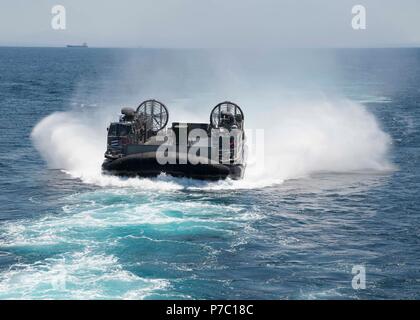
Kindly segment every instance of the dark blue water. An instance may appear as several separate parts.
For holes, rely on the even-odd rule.
[[[15,48],[0,48],[0,298],[70,298],[183,299],[187,298],[252,299],[354,299],[420,299],[420,201],[418,196],[420,189],[420,49],[404,49],[241,51]],[[224,99],[231,99],[243,106],[247,128],[265,128],[265,169],[259,172],[250,162],[244,182],[208,183],[162,176],[155,179],[124,179],[102,176],[99,169],[105,145],[106,123],[117,118],[120,106],[133,105],[152,96],[168,104],[172,122],[177,116],[181,121],[206,120],[213,105]],[[355,264],[366,267],[366,289],[353,290],[351,269]]]

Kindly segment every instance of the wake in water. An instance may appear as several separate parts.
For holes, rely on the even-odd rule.
[[[218,189],[259,188],[281,183],[285,180],[303,177],[318,172],[329,172],[382,171],[392,169],[392,165],[386,160],[391,141],[388,135],[382,131],[375,118],[362,104],[346,100],[338,100],[330,101],[322,99],[315,101],[294,101],[272,102],[266,101],[263,106],[260,101],[249,100],[242,104],[245,110],[246,128],[251,129],[262,129],[264,133],[264,141],[256,141],[255,136],[248,144],[249,149],[248,162],[244,179],[240,181],[205,182],[162,176],[152,179],[129,178],[125,179],[101,174],[101,165],[106,147],[106,127],[113,114],[115,119],[117,113],[114,108],[98,110],[90,114],[73,111],[55,113],[45,118],[35,126],[31,135],[35,146],[51,168],[60,169],[86,183],[102,186],[133,187],[163,190],[192,189]],[[183,121],[187,121],[191,118],[186,113]]]

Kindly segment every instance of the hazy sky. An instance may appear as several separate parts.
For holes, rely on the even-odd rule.
[[[420,45],[420,0],[385,1],[381,0],[108,0],[0,0],[0,45],[53,46],[62,46],[66,44],[88,42],[89,46],[136,47],[268,47],[332,47],[416,46]],[[351,8],[358,4],[365,5],[367,13],[367,29],[355,31],[351,26],[352,15]],[[60,4],[66,8],[66,30],[53,30],[51,26],[51,7]]]

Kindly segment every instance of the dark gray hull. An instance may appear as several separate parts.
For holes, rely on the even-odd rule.
[[[106,173],[119,176],[129,176],[152,177],[157,176],[162,173],[177,177],[184,177],[207,180],[217,180],[229,178],[236,180],[243,178],[245,166],[241,164],[221,164],[217,163],[201,164],[192,164],[188,162],[185,164],[179,164],[179,155],[177,159],[177,164],[159,164],[156,160],[155,153],[143,153],[125,156],[114,160],[110,159],[106,159],[102,165],[102,169]]]

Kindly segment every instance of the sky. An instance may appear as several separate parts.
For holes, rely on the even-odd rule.
[[[108,0],[0,0],[0,46],[61,46],[86,42],[93,47],[136,47],[181,48],[246,48],[319,47],[377,47],[420,46],[420,0],[385,0],[291,0]],[[52,15],[51,10],[54,5],[63,5],[66,10],[66,30],[54,30],[51,26]],[[366,9],[366,30],[356,30],[352,28],[352,8],[356,5],[363,5]]]

